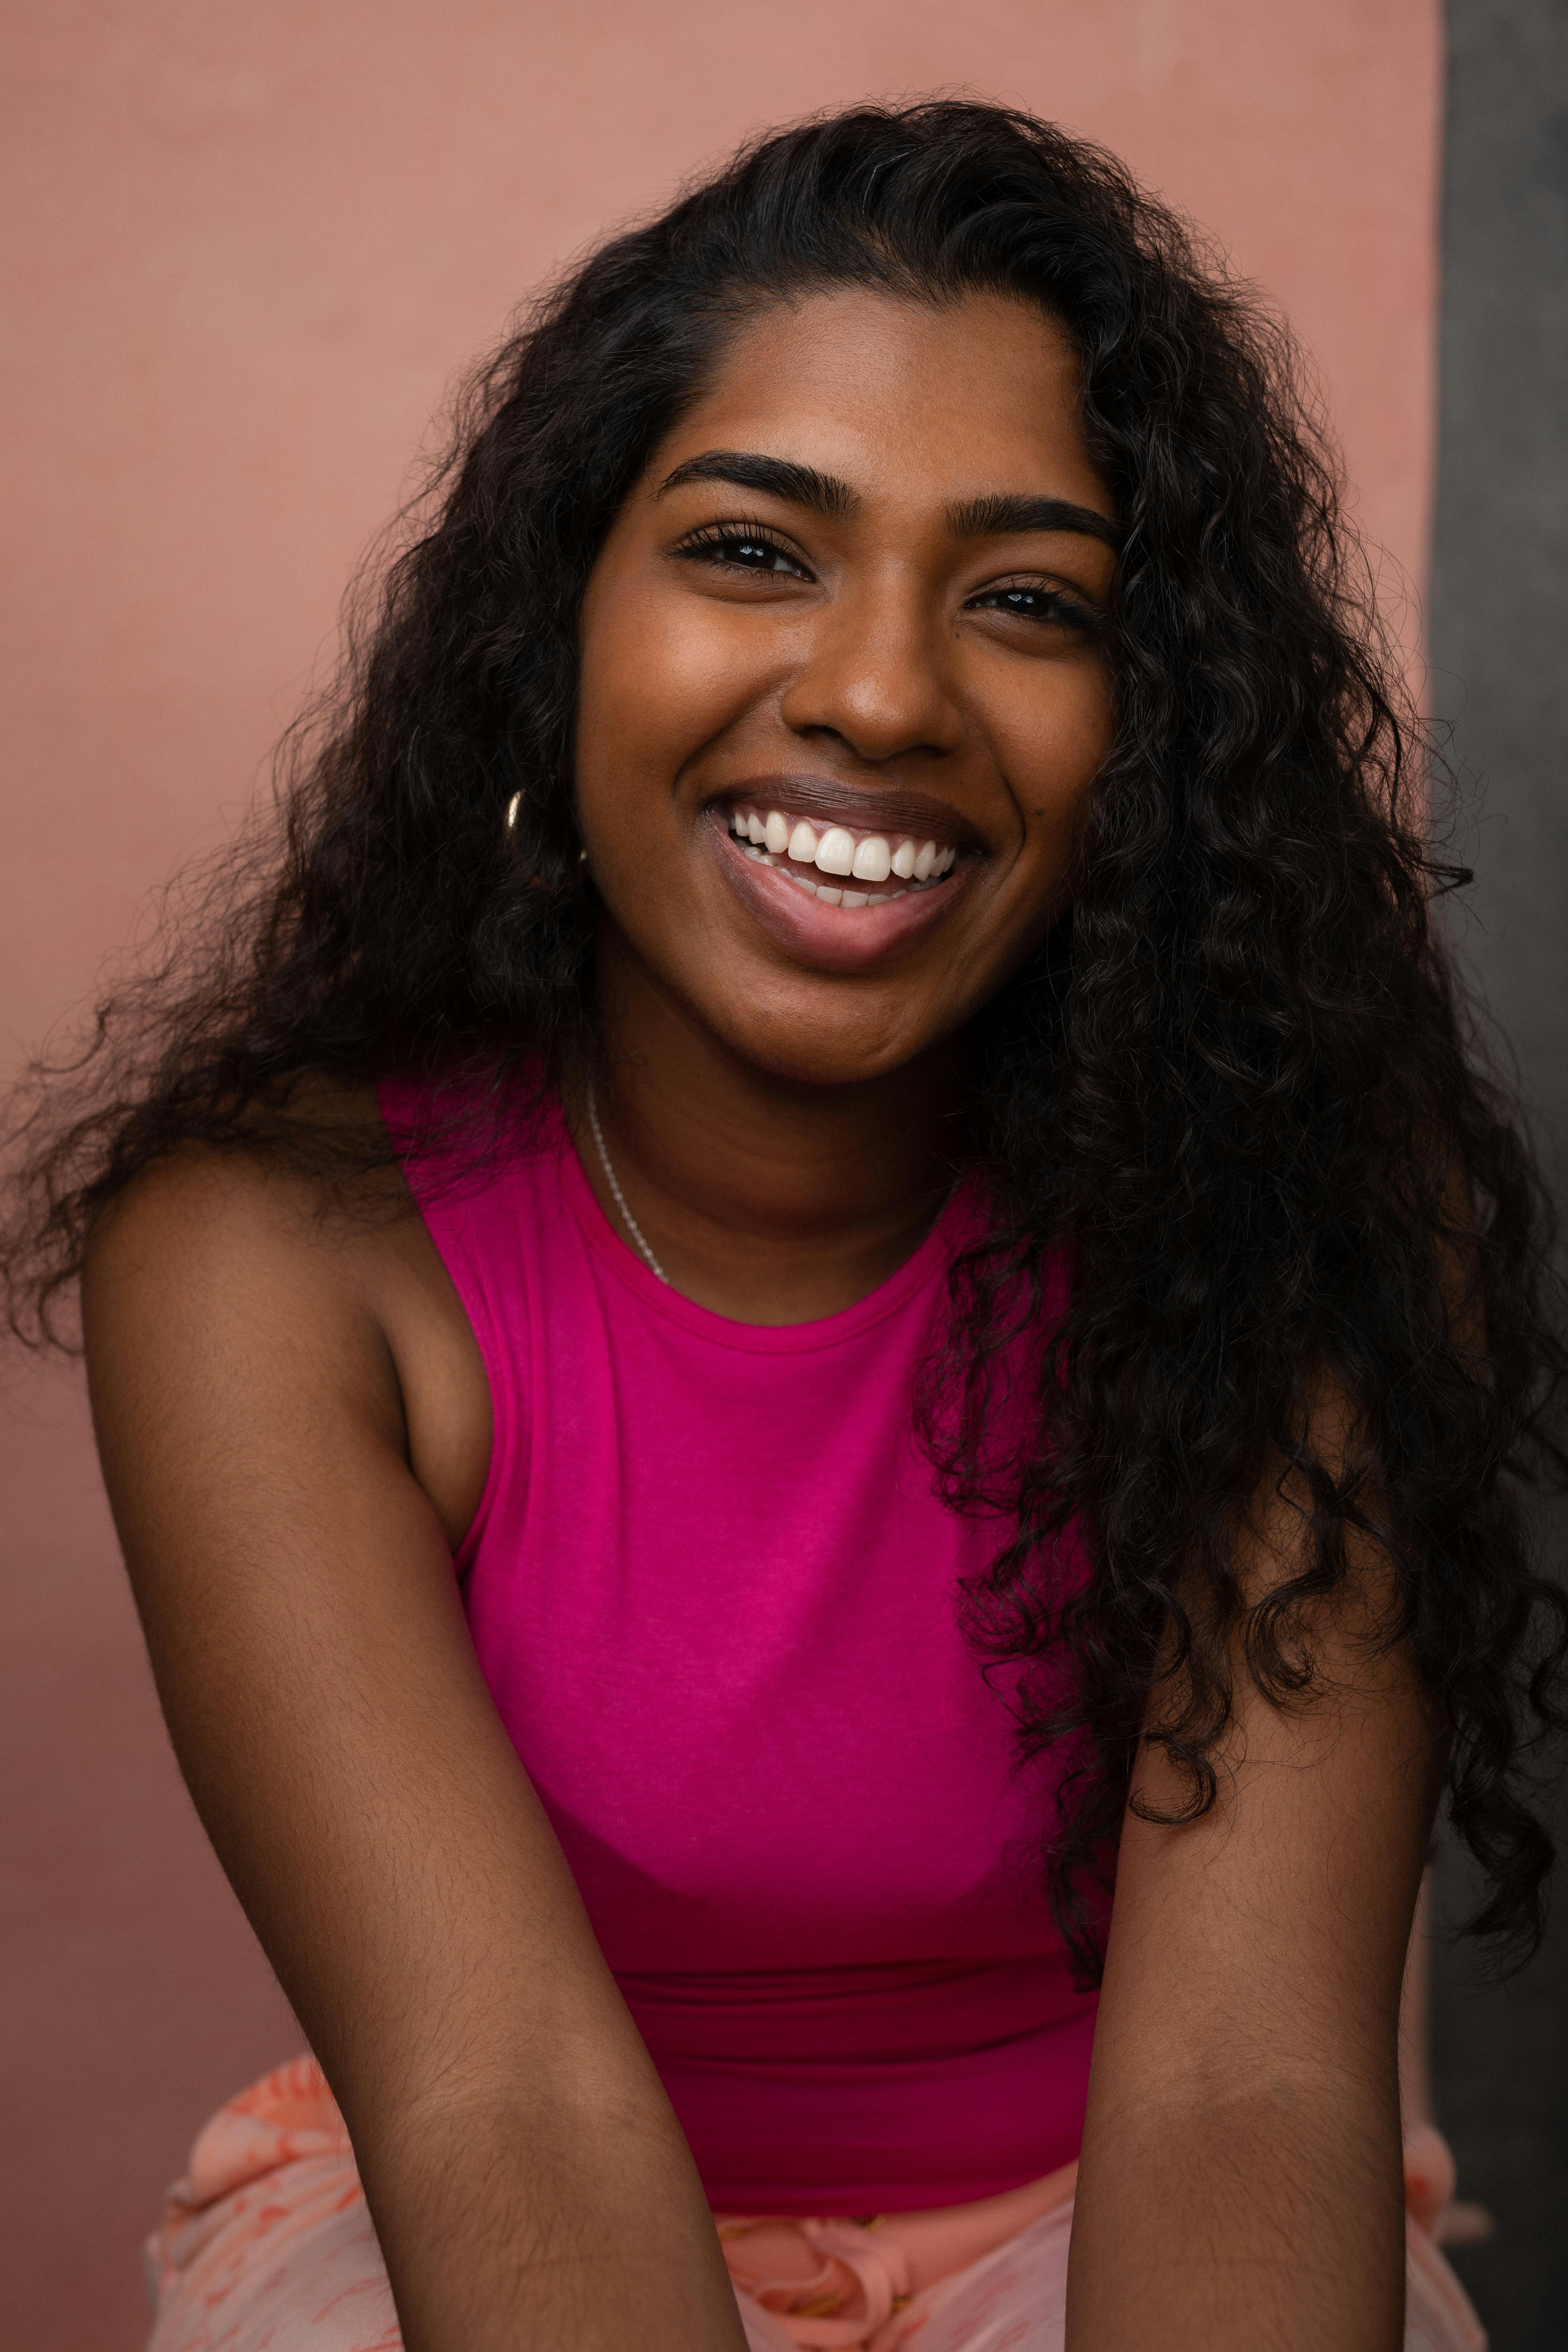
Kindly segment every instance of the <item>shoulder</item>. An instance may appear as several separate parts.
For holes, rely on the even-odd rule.
[[[100,1216],[91,1236],[83,1274],[83,1324],[89,1376],[101,1431],[109,1414],[145,1428],[147,1416],[174,1416],[187,1433],[268,1419],[280,1438],[351,1426],[380,1433],[416,1473],[455,1545],[468,1526],[483,1486],[491,1437],[489,1384],[465,1311],[387,1144],[374,1095],[321,1088],[304,1102],[304,1149],[292,1152],[186,1145],[149,1165]]]
[[[361,1285],[380,1237],[409,1219],[411,1205],[397,1170],[374,1164],[385,1151],[374,1095],[316,1087],[308,1098],[289,1107],[288,1143],[269,1134],[258,1115],[256,1144],[184,1141],[145,1165],[98,1215],[84,1256],[84,1312],[90,1354],[93,1328],[125,1297],[176,1314],[183,1306],[243,1301],[258,1281],[268,1289],[309,1278],[324,1306]]]
[[[154,1428],[173,1427],[193,1444],[250,1416],[256,1428],[285,1431],[330,1396],[390,1431],[397,1421],[396,1393],[375,1313],[374,1240],[354,1235],[347,1208],[319,1178],[261,1150],[185,1143],[144,1167],[97,1217],[84,1257],[81,1328],[101,1446],[110,1426],[149,1439]]]

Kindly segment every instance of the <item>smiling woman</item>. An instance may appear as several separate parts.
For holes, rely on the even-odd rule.
[[[650,1139],[636,1157],[639,1189],[692,1297],[754,1322],[794,1322],[847,1306],[900,1263],[929,1218],[936,1126],[952,1113],[952,1036],[1038,946],[1063,909],[1088,793],[1111,746],[1111,688],[1102,644],[1118,535],[1076,421],[1076,362],[1066,337],[1032,305],[982,293],[931,306],[853,288],[812,294],[743,326],[710,382],[658,447],[610,528],[584,599],[575,759],[578,817],[597,890],[622,912],[600,942],[598,984],[620,1004],[621,1064],[606,1114],[624,1132],[649,1126],[640,1092],[709,1094],[713,1053],[814,1090],[813,1128],[864,1129],[868,1086],[889,1189],[881,1242],[824,1249],[818,1198],[736,1201],[742,1225],[763,1215],[775,1246],[733,1256]],[[895,1127],[919,1137],[913,1160],[888,1142]],[[781,1132],[775,1164],[782,1178],[795,1156]]]
[[[1077,363],[1067,338],[1031,304],[977,293],[936,307],[848,289],[810,296],[745,326],[706,394],[683,416],[611,528],[584,602],[578,758],[579,808],[591,866],[611,893],[633,866],[690,882],[637,896],[630,938],[656,970],[679,969],[710,1025],[781,1071],[816,1079],[877,1076],[908,1064],[922,1040],[985,1002],[1060,914],[1083,800],[1111,744],[1110,683],[1101,645],[1118,536],[1076,420]],[[751,861],[729,846],[738,815],[760,824]],[[699,893],[705,919],[693,926],[686,889]]]
[[[389,571],[338,691],[294,739],[281,841],[245,855],[189,950],[110,1007],[70,1094],[42,1073],[17,1117],[24,1162],[5,1256],[18,1328],[80,1274],[100,1447],[174,1738],[203,1816],[318,2053],[243,2094],[207,2127],[153,2245],[157,2352],[459,2352],[816,2347],[1068,2352],[1455,2352],[1481,2339],[1436,2242],[1452,2170],[1397,2080],[1401,1972],[1437,1804],[1488,1877],[1480,1930],[1529,1942],[1552,1850],[1528,1803],[1523,1759],[1563,1713],[1563,1604],[1531,1574],[1514,1486],[1562,1457],[1539,1184],[1504,1103],[1466,1062],[1458,989],[1434,922],[1422,762],[1281,341],[1110,160],[1022,115],[948,102],[840,115],[769,138],[661,217],[609,243],[545,302],[474,386],[421,529]]]

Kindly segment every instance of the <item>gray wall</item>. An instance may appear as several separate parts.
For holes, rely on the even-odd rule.
[[[1439,467],[1429,620],[1435,710],[1454,726],[1451,746],[1470,808],[1459,845],[1478,874],[1460,928],[1465,953],[1486,1002],[1518,1058],[1520,1079],[1562,1200],[1568,1199],[1568,0],[1447,0],[1448,86],[1443,231]],[[1435,2037],[1438,2111],[1458,2157],[1462,2194],[1490,2206],[1499,2224],[1494,2242],[1455,2256],[1499,2352],[1568,2352],[1568,1885],[1563,1869],[1547,1949],[1509,1990],[1483,1987],[1464,1947],[1439,1947],[1436,1963]],[[1463,1868],[1449,1855],[1439,1868],[1439,1910],[1459,1916],[1467,1891]],[[1558,1515],[1552,1551],[1561,1560],[1564,1520]]]

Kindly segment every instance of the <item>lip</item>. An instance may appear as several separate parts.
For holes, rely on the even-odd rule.
[[[776,868],[749,859],[725,826],[721,802],[707,810],[705,821],[723,877],[753,920],[796,962],[826,971],[864,972],[897,957],[907,947],[949,917],[967,894],[977,867],[973,861],[963,860],[937,888],[902,894],[881,906],[846,910],[818,902]],[[852,803],[839,792],[830,805],[826,789],[817,784],[822,799],[816,812],[825,817],[839,816]],[[766,780],[775,801],[784,798],[783,779]],[[890,814],[895,803],[891,793],[885,801],[876,795],[880,811]],[[798,796],[790,805],[799,814],[808,814]]]
[[[791,816],[845,825],[849,830],[935,839],[939,847],[986,849],[989,845],[970,822],[941,797],[895,786],[861,786],[810,772],[777,772],[750,777],[715,797],[711,806],[756,806],[762,813],[775,805]]]

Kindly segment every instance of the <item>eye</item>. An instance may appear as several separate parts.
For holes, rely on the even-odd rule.
[[[714,568],[757,578],[792,578],[809,582],[814,576],[805,565],[764,528],[748,523],[714,522],[691,534],[672,551],[682,560],[703,562]]]
[[[1091,633],[1104,628],[1104,616],[1094,606],[1056,587],[1038,582],[1014,582],[989,588],[970,600],[966,609],[996,611],[1038,625],[1050,625]]]

